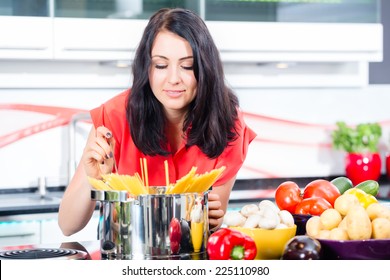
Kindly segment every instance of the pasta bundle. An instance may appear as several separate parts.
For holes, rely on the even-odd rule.
[[[223,167],[206,172],[203,174],[196,174],[197,167],[192,167],[188,174],[177,180],[175,184],[171,184],[166,187],[165,194],[197,193],[204,193],[213,185],[223,172],[225,169],[225,165]],[[102,181],[94,178],[88,177],[88,181],[93,188],[97,190],[108,191],[113,190],[122,191],[126,191],[130,194],[135,196],[143,194],[149,194],[149,188],[144,182],[137,172],[134,176],[126,175],[122,175],[113,173],[102,175]]]
[[[103,180],[100,180],[88,177],[89,182],[95,189],[99,190],[103,190],[105,191],[110,190],[127,191],[131,194],[134,195],[147,194],[148,192],[137,172],[135,176],[125,175],[121,175],[114,173],[107,174],[102,175]]]
[[[193,167],[188,174],[182,177],[181,179],[177,180],[175,185],[168,187],[166,193],[169,194],[192,193],[202,193],[207,191],[217,180],[225,169],[225,165],[220,168],[211,170],[210,172],[206,172],[203,174],[195,174],[196,170],[196,167]]]

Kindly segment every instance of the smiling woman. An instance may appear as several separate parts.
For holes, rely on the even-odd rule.
[[[147,165],[148,186],[165,186],[167,181],[173,183],[189,173],[193,167],[197,167],[197,174],[201,174],[224,167],[223,173],[216,180],[212,189],[208,194],[208,216],[206,228],[215,229],[221,225],[223,216],[226,211],[229,198],[236,176],[246,157],[249,145],[256,135],[245,123],[237,97],[225,82],[225,78],[218,50],[204,21],[196,13],[184,9],[161,9],[152,16],[144,31],[132,65],[133,83],[131,88],[114,97],[99,107],[91,110],[93,125],[80,162],[75,174],[64,195],[59,212],[59,223],[64,235],[71,235],[84,227],[95,208],[95,203],[90,200],[91,187],[87,178],[99,179],[112,172],[129,175],[140,174]],[[117,165],[117,171],[112,168]]]

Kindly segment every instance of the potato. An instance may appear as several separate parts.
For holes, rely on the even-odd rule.
[[[372,222],[372,237],[375,239],[389,239],[390,237],[390,220],[389,220],[385,218],[377,217],[379,218],[375,218]]]
[[[378,203],[372,203],[374,204],[370,204],[366,209],[366,210],[371,221],[379,217],[388,219],[389,221],[390,219],[390,208],[389,208],[382,204]]]
[[[330,234],[329,239],[334,240],[347,240],[349,239],[347,231],[341,228],[336,227],[331,230],[330,229]]]
[[[317,237],[319,239],[330,239],[330,230],[327,230],[323,229],[322,231],[321,229]]]
[[[319,234],[322,229],[322,225],[319,216],[313,216],[307,221],[306,226],[306,231],[307,235],[313,238],[317,238]]]
[[[342,229],[346,231],[347,231],[347,227],[346,218],[345,216],[340,223],[339,222],[338,228]]]
[[[349,194],[345,194],[341,195],[335,200],[334,207],[342,216],[345,216],[348,212],[349,209],[353,206],[359,204],[359,200],[358,199],[355,195]]]
[[[372,232],[372,227],[370,219],[364,207],[360,205],[356,205],[351,207],[346,216],[347,231],[348,235],[351,240],[357,240],[370,239]]]
[[[322,226],[323,229],[330,230],[337,227],[342,220],[341,214],[335,209],[334,209],[330,208],[332,209],[327,209],[320,215],[320,219]]]

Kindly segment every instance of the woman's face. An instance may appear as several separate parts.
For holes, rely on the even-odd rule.
[[[163,105],[167,112],[182,111],[186,111],[191,101],[195,98],[196,94],[197,82],[193,70],[193,54],[190,44],[183,38],[173,33],[166,31],[160,31],[157,35],[153,44],[151,53],[152,61],[149,72],[149,79],[151,88],[155,96]]]

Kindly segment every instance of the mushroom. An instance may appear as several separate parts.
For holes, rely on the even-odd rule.
[[[257,213],[259,211],[259,207],[255,204],[248,204],[244,206],[243,206],[241,210],[240,211],[240,212],[243,216],[248,217],[253,214]]]
[[[228,226],[243,226],[246,220],[246,216],[245,218],[240,212],[235,211],[233,212],[227,212],[224,216],[223,223],[227,225]]]

